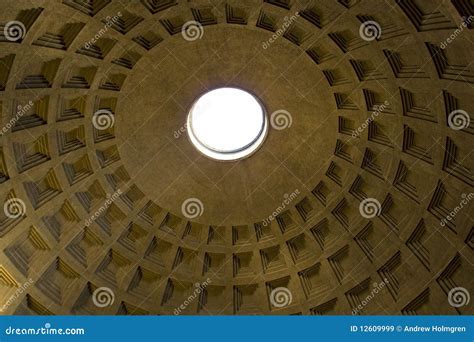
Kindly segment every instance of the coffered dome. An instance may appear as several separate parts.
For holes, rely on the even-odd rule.
[[[3,314],[200,314],[205,315],[240,314],[474,314],[469,295],[474,291],[473,168],[473,3],[469,0],[436,1],[406,0],[389,1],[363,0],[214,0],[210,1],[158,0],[3,0],[0,16],[0,195],[5,207],[0,213],[0,301]],[[239,90],[256,103],[245,105],[245,97],[221,100],[216,111],[190,115],[202,96],[219,88]],[[109,301],[101,305],[100,291]],[[257,121],[248,113],[255,108]],[[207,103],[202,111],[216,105]]]

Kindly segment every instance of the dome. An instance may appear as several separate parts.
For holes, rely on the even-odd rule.
[[[399,0],[390,4],[374,0],[264,0],[189,1],[167,0],[118,1],[100,0],[22,1],[4,0],[0,21],[0,195],[5,207],[0,213],[0,259],[2,313],[12,315],[344,315],[472,314],[474,245],[473,212],[473,58],[472,3],[468,0],[437,1]]]

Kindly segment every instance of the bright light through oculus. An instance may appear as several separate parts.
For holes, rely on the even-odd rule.
[[[211,158],[221,160],[234,160],[243,158],[253,153],[261,145],[265,138],[268,126],[265,110],[255,96],[243,90],[235,88],[219,88],[206,93],[196,101],[189,112],[187,124],[190,140],[200,152]]]

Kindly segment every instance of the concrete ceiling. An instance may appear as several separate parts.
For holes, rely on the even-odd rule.
[[[0,303],[5,314],[362,314],[473,314],[472,303],[453,304],[454,290],[465,295],[473,292],[474,233],[472,219],[473,177],[473,62],[472,1],[280,0],[257,1],[89,0],[3,0],[0,16],[0,109],[3,131],[0,144],[0,196],[6,205],[0,215]],[[262,99],[272,125],[266,141],[253,156],[236,162],[218,162],[201,155],[191,144],[186,134],[185,119],[192,103],[207,90],[226,86],[244,88]],[[273,301],[279,290],[286,301],[283,306]],[[109,301],[100,305],[100,291]],[[14,24],[21,35],[9,30]]]

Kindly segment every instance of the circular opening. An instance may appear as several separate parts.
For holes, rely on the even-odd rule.
[[[267,132],[268,126],[265,110],[259,100],[253,95],[243,90],[235,88],[220,88],[208,92],[201,96],[193,105],[188,115],[187,124],[189,137],[194,146],[203,154],[214,159],[227,161],[245,158],[257,150],[264,140]]]

